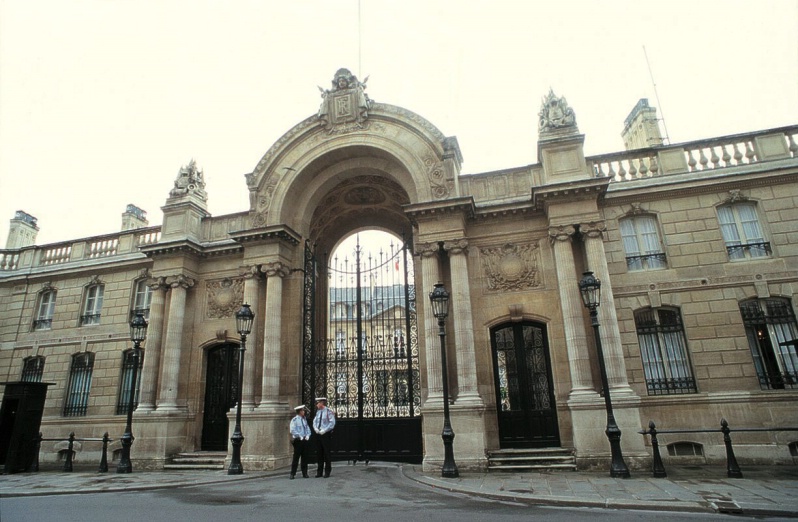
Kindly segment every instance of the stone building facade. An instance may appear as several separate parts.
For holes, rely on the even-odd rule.
[[[128,322],[137,309],[149,318],[134,426],[133,462],[136,467],[159,469],[178,453],[229,446],[235,382],[212,371],[232,368],[239,341],[233,314],[245,302],[255,311],[255,326],[247,342],[242,393],[245,469],[272,469],[289,463],[287,428],[293,406],[329,389],[324,378],[308,383],[306,330],[317,326],[308,320],[308,248],[328,253],[351,232],[374,227],[408,239],[415,324],[409,328],[417,360],[416,386],[419,432],[412,432],[427,470],[441,465],[443,409],[439,329],[426,296],[440,280],[452,294],[445,339],[456,464],[462,469],[482,469],[514,448],[563,448],[581,468],[606,466],[609,458],[605,408],[592,327],[577,286],[584,272],[592,271],[602,284],[599,333],[625,458],[632,469],[651,464],[650,440],[636,433],[653,419],[660,429],[717,428],[724,417],[733,428],[797,427],[798,370],[796,308],[798,285],[798,126],[663,146],[659,134],[626,141],[659,145],[586,158],[574,110],[551,91],[541,102],[537,164],[466,176],[460,174],[462,156],[456,138],[445,136],[426,119],[400,107],[372,101],[356,76],[342,68],[322,95],[320,111],[297,124],[272,145],[246,178],[251,207],[233,215],[210,216],[202,171],[193,161],[181,169],[163,208],[162,226],[148,227],[145,212],[129,206],[123,232],[47,245],[35,245],[36,218],[23,213],[12,220],[15,242],[0,252],[0,374],[5,382],[27,379],[51,382],[41,431],[46,437],[122,435],[130,377]],[[797,453],[795,432],[772,431],[735,435],[735,452],[740,462],[789,463]],[[665,459],[720,462],[725,458],[723,439],[718,432],[661,436]],[[213,403],[221,403],[226,422],[216,426],[207,419]],[[328,301],[317,296],[315,323],[324,322]],[[42,446],[42,459],[56,458],[58,445]],[[652,113],[647,103],[625,123]],[[379,440],[362,441],[367,454]]]

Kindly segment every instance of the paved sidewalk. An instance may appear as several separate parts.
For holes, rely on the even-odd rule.
[[[637,471],[628,479],[611,478],[607,472],[519,472],[463,473],[457,478],[441,478],[439,474],[421,473],[420,466],[405,465],[403,469],[406,476],[429,486],[459,493],[536,504],[623,509],[638,509],[664,511],[735,513],[748,515],[798,517],[798,466],[743,469],[743,479],[727,479],[725,467],[704,466],[688,467],[669,467],[667,478],[652,478],[650,472]]]
[[[456,479],[443,479],[436,473],[423,473],[420,466],[399,464],[405,477],[428,487],[474,496],[534,504],[619,509],[637,509],[667,511],[739,513],[755,516],[798,517],[798,466],[743,468],[743,479],[726,479],[725,468],[708,466],[669,467],[667,479],[655,479],[647,472],[634,471],[631,479],[613,479],[605,472],[565,472],[463,473]],[[287,469],[265,472],[246,472],[242,475],[230,476],[224,471],[148,471],[124,474],[77,471],[70,473],[54,471],[0,475],[0,497],[72,494],[157,489],[219,483],[286,475]],[[338,474],[354,468],[340,464],[336,468]],[[372,465],[396,465],[376,462]]]

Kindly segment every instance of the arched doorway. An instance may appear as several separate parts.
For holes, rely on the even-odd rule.
[[[514,322],[500,325],[491,329],[491,340],[493,357],[500,445],[501,448],[559,447],[560,443],[550,357],[545,324],[533,322]]]
[[[332,453],[338,460],[384,460],[420,462],[423,455],[421,436],[419,351],[412,256],[409,243],[400,241],[388,251],[369,252],[358,242],[350,256],[319,260],[311,244],[306,244],[303,357],[303,400],[311,404],[314,397],[326,396],[337,418]]]
[[[211,348],[207,351],[206,386],[205,395],[201,449],[205,451],[227,451],[229,438],[229,431],[227,414],[236,403],[237,391],[237,379],[239,348],[238,344],[225,344]]]

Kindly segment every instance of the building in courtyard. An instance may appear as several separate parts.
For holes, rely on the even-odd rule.
[[[370,100],[357,78],[342,68],[324,93],[319,111],[295,125],[265,152],[240,188],[249,191],[251,207],[230,215],[210,216],[202,169],[193,161],[180,169],[162,210],[162,226],[149,226],[146,212],[132,205],[125,210],[121,232],[36,246],[37,218],[20,210],[12,220],[7,247],[0,251],[0,376],[5,381],[50,382],[41,429],[47,439],[111,435],[117,455],[135,372],[127,324],[137,312],[149,319],[134,415],[132,458],[136,468],[160,469],[181,452],[230,452],[238,384],[239,341],[234,315],[244,302],[250,304],[256,320],[248,339],[241,390],[244,469],[271,469],[289,464],[288,424],[293,406],[326,395],[339,416],[334,451],[340,459],[417,461],[432,470],[443,462],[443,406],[441,336],[427,296],[439,281],[451,294],[445,341],[455,456],[459,469],[483,469],[516,458],[543,456],[582,468],[607,467],[610,456],[601,376],[591,319],[580,298],[579,281],[588,270],[602,282],[598,329],[624,456],[633,471],[652,463],[650,439],[637,433],[653,420],[659,429],[718,429],[712,433],[662,434],[659,440],[666,462],[724,462],[723,417],[732,428],[798,427],[798,368],[796,306],[798,285],[798,125],[676,144],[663,143],[654,108],[641,99],[620,127],[627,150],[585,158],[575,110],[550,91],[539,109],[538,163],[498,171],[462,176],[459,144],[421,116],[400,107]],[[792,463],[798,455],[798,434],[782,431],[735,432],[735,453],[740,463]],[[345,237],[368,228],[391,233],[397,247],[367,260],[368,244],[344,266],[327,256]],[[62,443],[43,442],[41,460],[57,460]],[[76,459],[93,460],[100,449],[87,443],[77,449]]]

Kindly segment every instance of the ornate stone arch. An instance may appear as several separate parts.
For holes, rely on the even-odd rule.
[[[455,138],[447,138],[429,122],[407,110],[384,104],[374,104],[369,111],[368,118],[362,125],[348,127],[340,132],[330,132],[318,116],[306,119],[282,136],[263,157],[247,180],[250,191],[252,227],[286,224],[306,235],[310,229],[309,216],[313,216],[321,200],[342,182],[358,177],[370,176],[374,179],[382,179],[405,194],[407,204],[457,196],[456,178],[461,159]]]

